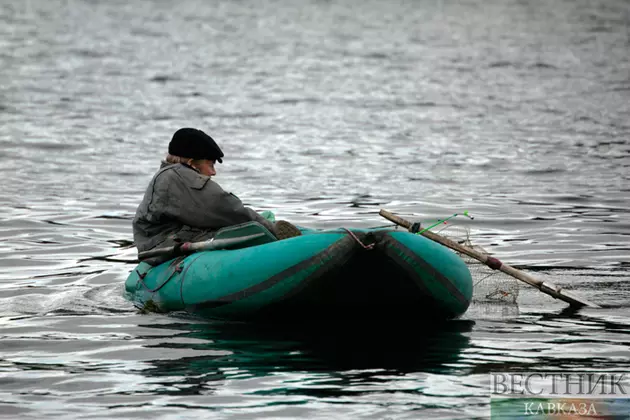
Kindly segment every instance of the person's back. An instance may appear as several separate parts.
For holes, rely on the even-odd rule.
[[[134,241],[139,252],[161,247],[173,246],[179,243],[202,241],[212,238],[218,229],[255,220],[279,237],[299,236],[300,230],[285,222],[278,222],[283,229],[280,235],[276,226],[250,208],[246,207],[236,196],[223,190],[211,177],[216,174],[215,164],[222,161],[224,154],[212,138],[198,129],[184,128],[177,131],[170,142],[167,157],[151,181],[137,210],[133,222]],[[164,261],[161,259],[156,259],[147,262],[154,264]]]

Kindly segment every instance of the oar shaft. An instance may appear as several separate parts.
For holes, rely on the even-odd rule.
[[[138,258],[140,261],[151,258],[164,255],[175,255],[177,249],[174,245],[170,247],[167,247],[154,249],[146,251],[138,252]]]
[[[161,248],[140,252],[138,255],[138,259],[142,261],[152,257],[163,256],[175,257],[177,256],[190,254],[196,252],[223,249],[232,246],[241,245],[258,238],[264,235],[264,232],[241,237],[218,239],[216,240],[212,239],[200,242],[188,242],[184,243],[179,246],[173,246]]]
[[[524,272],[504,263],[497,259],[455,242],[447,238],[430,231],[423,231],[419,234],[428,238],[449,248],[471,257],[494,269],[497,269],[540,290],[540,291],[553,297],[564,301],[568,303],[572,306],[585,306],[598,308],[599,306],[587,300],[578,297],[567,291],[563,290],[552,283],[539,280]],[[379,214],[383,217],[399,225],[408,229],[412,226],[412,223],[385,210],[380,210]]]
[[[385,210],[381,209],[379,213],[379,215],[380,215],[385,218],[404,228],[409,229],[412,227],[412,223],[400,217],[395,215],[392,213]]]

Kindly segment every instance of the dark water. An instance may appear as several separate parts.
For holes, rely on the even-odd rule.
[[[242,2],[186,0],[175,6],[163,1],[7,1],[0,3],[0,416],[7,418],[414,418],[486,418],[489,414],[489,372],[540,370],[628,371],[630,367],[630,45],[630,4],[625,1],[279,1]],[[400,326],[326,327],[319,331],[248,326],[138,313],[120,294],[134,255],[130,222],[145,187],[164,154],[170,135],[181,126],[198,126],[213,135],[227,154],[216,180],[256,209],[272,209],[279,217],[312,227],[383,225],[377,210],[386,208],[417,220],[430,220],[468,209],[476,220],[458,222],[471,229],[473,240],[504,260],[565,287],[604,307],[575,312],[535,291],[521,289],[518,306],[473,305],[465,318],[429,329],[423,320]]]

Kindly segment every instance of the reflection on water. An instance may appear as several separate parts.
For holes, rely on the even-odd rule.
[[[419,322],[394,325],[265,325],[203,321],[182,317],[128,314],[101,316],[71,314],[5,319],[2,335],[3,350],[1,394],[3,404],[21,413],[45,411],[65,416],[78,412],[88,415],[111,409],[110,415],[130,415],[142,407],[152,407],[158,415],[171,415],[179,409],[191,410],[190,416],[197,415],[197,410],[215,410],[218,416],[259,416],[261,412],[272,417],[303,412],[315,417],[360,415],[369,418],[392,416],[416,418],[420,409],[441,416],[484,417],[489,404],[489,372],[565,370],[624,371],[630,367],[627,349],[630,344],[628,316],[612,310],[566,311],[526,312],[504,319],[456,320],[430,326]]]
[[[206,375],[213,379],[230,377],[234,372],[241,378],[249,376],[266,376],[274,372],[321,372],[335,377],[336,372],[351,371],[366,371],[364,376],[339,378],[338,388],[351,385],[352,380],[370,379],[371,371],[399,375],[419,371],[445,371],[447,364],[456,362],[462,349],[467,346],[469,339],[462,334],[472,330],[474,321],[452,321],[429,327],[417,324],[401,325],[382,324],[312,325],[256,325],[228,323],[176,324],[165,324],[158,327],[182,331],[173,338],[200,340],[195,344],[187,344],[187,348],[201,351],[208,350],[217,353],[209,356],[185,358],[175,361],[154,361],[155,368],[142,371],[147,375],[171,376],[175,372],[181,375],[198,377],[201,382],[207,381]],[[151,347],[156,348],[177,348],[181,345],[168,341]],[[230,369],[237,367],[237,371],[230,373]]]

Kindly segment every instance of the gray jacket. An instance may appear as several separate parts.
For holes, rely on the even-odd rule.
[[[163,162],[161,168],[152,179],[138,208],[133,223],[134,241],[139,252],[159,247],[172,246],[179,242],[200,241],[212,238],[217,230],[224,227],[256,220],[272,232],[273,224],[253,210],[244,206],[240,199],[234,195],[225,191],[207,176],[200,174],[196,169],[184,164],[171,164]]]

